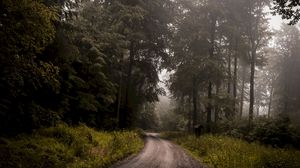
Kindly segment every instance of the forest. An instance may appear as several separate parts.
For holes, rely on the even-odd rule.
[[[144,132],[160,132],[162,137],[180,145],[208,167],[252,167],[256,168],[263,167],[294,168],[300,167],[300,59],[300,28],[298,22],[300,18],[299,1],[295,0],[17,0],[1,0],[0,5],[0,167],[109,167],[116,162],[133,154],[137,154],[144,146],[143,139],[157,137]],[[280,16],[283,20],[280,28],[274,29],[270,24],[272,15]],[[230,151],[236,155],[229,156],[238,160],[237,162],[227,162]],[[235,151],[254,154],[242,158]],[[229,144],[234,144],[230,150]]]

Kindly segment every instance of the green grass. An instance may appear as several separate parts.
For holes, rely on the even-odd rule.
[[[76,127],[69,127],[65,125],[60,125],[55,127],[38,130],[31,135],[21,135],[13,139],[0,139],[0,167],[11,168],[15,168],[19,167],[26,168],[66,168],[101,168],[108,167],[115,162],[139,151],[140,151],[143,146],[143,142],[138,134],[138,133],[132,131],[112,132],[99,132],[87,127],[83,125]]]
[[[300,151],[292,149],[279,149],[275,148],[267,147],[254,143],[249,143],[245,141],[224,136],[204,135],[200,137],[196,137],[191,135],[180,136],[172,133],[168,133],[163,136],[174,141],[192,153],[196,157],[204,163],[210,167],[219,168],[300,168]]]

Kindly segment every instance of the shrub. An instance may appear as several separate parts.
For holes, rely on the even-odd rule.
[[[85,126],[84,124],[74,128],[66,125],[58,125],[60,126],[37,130],[32,135],[20,135],[15,138],[8,139],[0,138],[0,167],[11,168],[20,167],[29,168],[33,168],[37,167],[42,168],[47,168],[51,167],[56,168],[65,168],[63,167],[73,168],[78,167],[83,168],[96,167],[100,168],[109,166],[116,161],[134,153],[136,153],[143,147],[143,142],[137,133],[132,131],[112,132],[99,132]]]
[[[182,136],[172,139],[176,142],[185,148],[198,158],[203,162],[211,167],[218,168],[296,168],[300,167],[300,152],[295,150],[289,149],[279,149],[268,147],[262,146],[256,143],[249,143],[240,139],[230,138],[232,137],[221,136],[205,135],[200,137],[190,136]]]
[[[276,118],[265,118],[263,117],[255,119],[251,127],[249,127],[247,120],[225,121],[218,124],[216,128],[216,133],[223,135],[239,138],[246,140],[249,142],[258,142],[266,145],[270,145],[274,147],[287,147],[291,146],[299,149],[300,147],[298,142],[300,142],[300,133],[296,127],[291,124],[289,118],[282,116]]]

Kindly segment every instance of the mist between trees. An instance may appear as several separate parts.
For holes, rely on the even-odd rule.
[[[285,123],[284,129],[299,125],[300,109],[300,61],[299,30],[297,26],[282,25],[281,30],[275,31],[270,29],[266,10],[272,3],[268,0],[105,0],[44,0],[40,1],[30,0],[3,0],[0,7],[0,76],[0,129],[2,135],[14,135],[43,127],[53,126],[61,122],[71,125],[85,124],[92,127],[109,130],[139,127],[146,129],[175,130],[184,130],[192,132],[201,126],[203,132],[231,132],[236,129],[240,131],[244,129],[248,133],[262,123]],[[171,97],[171,108],[163,114],[158,114],[155,102],[159,101],[159,95],[165,95],[166,90],[158,84],[160,80],[158,74],[164,70],[171,74],[165,82]],[[280,10],[282,5],[275,2],[274,11],[284,15]],[[297,23],[297,18],[285,17],[293,20],[292,24]]]

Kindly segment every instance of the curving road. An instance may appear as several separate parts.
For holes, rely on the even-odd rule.
[[[132,158],[129,158],[116,164],[111,168],[204,168],[204,166],[201,166],[199,162],[190,156],[185,153],[183,149],[176,145],[168,141],[159,138],[159,134],[155,133],[148,133],[145,142],[145,146],[143,150],[136,156]]]

